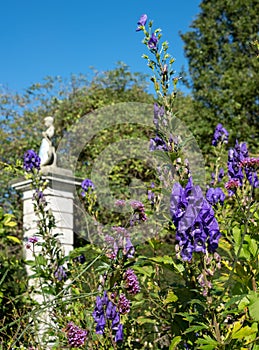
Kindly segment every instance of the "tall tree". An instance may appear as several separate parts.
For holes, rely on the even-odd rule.
[[[206,140],[206,135],[210,135],[214,126],[221,121],[240,141],[249,138],[249,142],[255,146],[259,128],[259,62],[254,43],[258,40],[259,28],[259,0],[203,0],[200,5],[201,11],[191,25],[191,30],[181,36],[185,44],[185,52],[189,65],[189,80],[185,80],[186,85],[191,87],[194,101],[194,109],[197,119],[195,130],[202,140]]]

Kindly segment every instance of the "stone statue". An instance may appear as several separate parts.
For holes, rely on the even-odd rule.
[[[41,166],[52,165],[56,166],[56,154],[54,146],[52,144],[52,140],[51,140],[54,135],[54,133],[55,129],[53,124],[54,120],[54,118],[50,116],[44,118],[44,123],[47,128],[47,130],[43,132],[42,133],[43,137],[40,148],[39,152],[39,156],[41,160]]]

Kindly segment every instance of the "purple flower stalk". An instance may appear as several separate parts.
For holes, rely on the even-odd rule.
[[[23,166],[24,170],[27,172],[31,172],[34,170],[32,169],[40,170],[40,162],[41,162],[40,158],[34,150],[29,150],[25,152],[23,159],[24,159]]]
[[[153,32],[149,40],[148,41],[148,46],[150,50],[154,50],[157,51],[158,45],[158,40],[154,33]]]
[[[138,26],[136,30],[136,31],[140,31],[142,28],[143,27],[144,27],[147,21],[147,17],[148,18],[146,14],[145,14],[141,15],[141,16],[138,22],[137,21]]]
[[[104,332],[105,328],[108,323],[107,321],[108,319],[111,323],[111,329],[116,332],[115,336],[115,340],[116,342],[124,340],[123,339],[123,327],[121,323],[120,325],[120,314],[117,310],[117,306],[110,300],[109,299],[106,291],[104,291],[103,297],[97,296],[96,301],[96,305],[94,311],[92,315],[96,323],[97,323],[96,328],[96,333],[101,335],[105,333]]]
[[[137,277],[132,269],[127,269],[124,275],[124,278],[126,285],[127,290],[129,294],[135,295],[140,292],[139,282],[138,281]]]
[[[83,345],[84,345],[87,335],[87,331],[82,329],[75,325],[74,324],[73,322],[69,322],[67,325],[65,330],[66,330],[68,342],[71,347],[79,347]]]
[[[240,144],[236,141],[235,147],[229,150],[228,157],[228,175],[230,180],[236,180],[239,182],[239,186],[243,186],[244,172],[247,179],[251,186],[255,188],[259,185],[258,177],[256,171],[259,161],[255,158],[250,158],[248,155],[248,151],[246,143],[240,143]],[[226,186],[230,187],[234,184],[231,182]],[[234,193],[230,189],[229,194],[231,195]]]
[[[229,134],[227,130],[224,128],[223,127],[221,123],[219,123],[216,127],[214,133],[212,143],[213,146],[218,146],[216,145],[220,142],[226,143],[228,142],[228,138]]]

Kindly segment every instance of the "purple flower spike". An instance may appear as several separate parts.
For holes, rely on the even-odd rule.
[[[149,49],[157,51],[158,40],[154,33],[153,32],[149,40],[148,41],[148,45]]]
[[[130,301],[126,298],[124,294],[121,294],[119,298],[119,300],[117,306],[118,310],[120,314],[124,314],[129,313],[130,309]]]
[[[86,192],[91,191],[89,190],[94,190],[95,188],[94,184],[93,183],[90,179],[86,179],[82,181],[81,186],[81,187],[83,190],[81,194],[84,198]]]
[[[34,150],[30,150],[26,151],[23,158],[24,160],[23,167],[26,172],[31,172],[34,170],[32,169],[40,170],[40,162],[41,162],[40,158]]]
[[[133,295],[137,294],[140,290],[139,283],[137,277],[132,269],[127,269],[124,275],[124,279],[126,283],[126,287],[128,291],[128,293]]]
[[[81,329],[72,322],[69,322],[66,327],[67,336],[69,345],[72,347],[76,347],[76,348],[81,346],[84,345],[87,335],[87,331],[82,329]]]
[[[136,31],[140,31],[142,28],[143,27],[144,27],[147,21],[147,17],[148,18],[146,14],[143,14],[140,18],[138,22],[137,21],[138,26],[136,30]]]

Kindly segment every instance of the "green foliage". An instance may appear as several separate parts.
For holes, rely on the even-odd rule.
[[[259,5],[257,0],[242,0],[238,1],[232,0],[228,1],[220,0],[201,1],[200,6],[201,10],[191,25],[191,30],[181,36],[185,44],[185,54],[188,60],[190,81],[188,83],[191,88],[193,99],[193,115],[194,121],[190,120],[191,125],[202,146],[210,144],[212,128],[220,121],[232,134],[231,143],[235,142],[236,137],[239,141],[247,140],[254,151],[256,147],[256,139],[258,139],[258,120],[259,110],[258,99],[259,81],[258,76],[259,62],[254,49],[258,38],[258,19]]]

